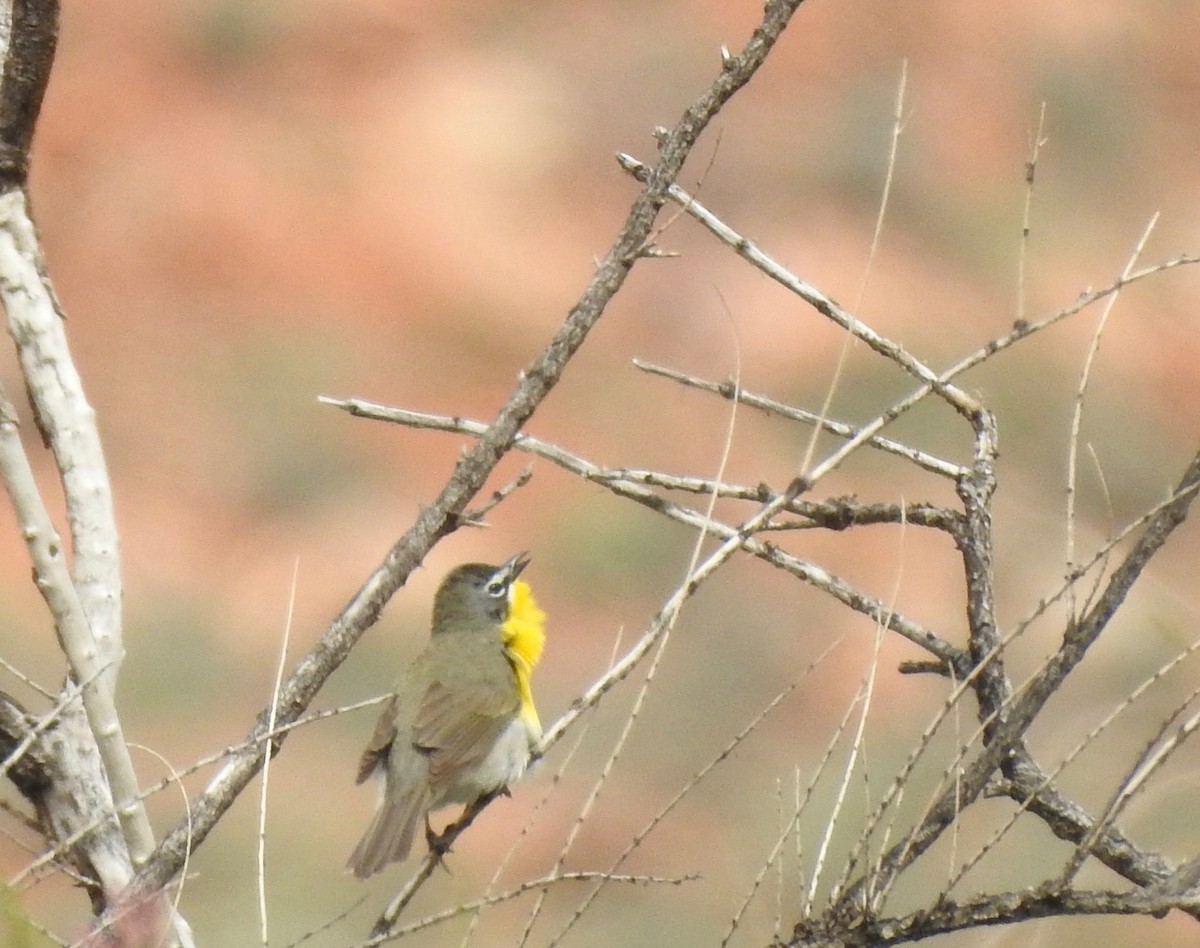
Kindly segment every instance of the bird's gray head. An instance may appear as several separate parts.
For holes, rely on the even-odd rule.
[[[507,617],[510,600],[510,590],[513,583],[530,561],[528,553],[522,551],[498,566],[476,563],[464,564],[452,570],[442,582],[435,597],[433,616],[433,632],[447,630],[446,619],[482,619],[500,624]]]

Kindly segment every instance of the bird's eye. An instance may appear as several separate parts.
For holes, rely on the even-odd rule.
[[[494,598],[501,598],[506,594],[507,583],[499,579],[493,579],[486,584],[485,590],[488,595]]]

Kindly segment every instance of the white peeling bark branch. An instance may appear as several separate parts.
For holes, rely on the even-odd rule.
[[[76,681],[83,683],[82,701],[103,762],[112,796],[118,801],[117,814],[134,863],[152,850],[154,841],[143,805],[139,802],[137,781],[115,708],[109,653],[100,648],[66,561],[66,554],[55,526],[43,502],[31,466],[20,439],[15,410],[5,396],[0,403],[0,471],[13,504],[34,569],[35,582],[51,613],[59,639]],[[17,336],[16,325],[27,337],[49,312],[60,323],[38,265],[31,221],[27,218],[25,196],[19,189],[0,196],[0,297],[8,313],[10,329]],[[63,341],[63,349],[54,354],[60,373],[76,377]],[[129,881],[127,877],[104,879],[105,888],[114,892]],[[43,345],[29,348],[46,353],[52,347]],[[51,409],[57,411],[63,404],[51,401]],[[104,478],[103,469],[90,476]],[[76,471],[76,482],[84,476]]]
[[[67,343],[64,320],[42,265],[40,249],[23,190],[16,188],[0,197],[0,266],[0,289],[6,308],[9,332],[15,342],[23,376],[41,433],[54,455],[64,490],[73,558],[72,583],[90,630],[98,660],[105,665],[110,688],[115,687],[117,670],[123,657],[121,622],[121,584],[118,537],[110,485],[94,412],[85,395]]]
[[[99,828],[79,841],[85,853],[78,857],[98,875],[103,897],[92,896],[97,912],[114,904],[156,845],[115,705],[116,668],[122,656],[118,547],[109,484],[93,410],[86,399],[67,344],[63,320],[41,263],[41,255],[24,190],[18,186],[0,195],[0,294],[42,435],[53,450],[66,497],[75,567],[73,576],[58,531],[44,504],[19,432],[15,409],[0,391],[0,472],[10,496],[34,569],[35,583],[47,604],[73,680],[81,684],[81,700],[95,749],[81,726],[66,730],[70,707],[57,735],[59,754],[55,781],[62,784],[54,798],[69,802],[63,814],[51,815],[49,829],[57,835],[64,827],[96,822]],[[154,907],[144,906],[138,923],[159,926]],[[121,837],[105,832],[106,815],[115,813]],[[183,937],[187,925],[176,917],[176,931]],[[97,750],[101,767],[93,766]]]

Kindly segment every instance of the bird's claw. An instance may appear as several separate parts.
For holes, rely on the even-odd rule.
[[[448,833],[440,834],[435,833],[426,815],[425,824],[425,835],[428,848],[434,859],[435,866],[440,867],[449,873],[449,870],[444,857],[451,852],[451,843],[447,840]]]

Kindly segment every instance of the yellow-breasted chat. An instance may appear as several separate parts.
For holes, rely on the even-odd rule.
[[[498,566],[473,563],[456,567],[442,581],[435,596],[430,639],[425,648],[401,676],[359,764],[357,783],[381,775],[384,789],[377,812],[347,863],[356,877],[364,878],[409,855],[417,826],[433,811],[452,804],[468,804],[510,785],[522,776],[542,732],[529,681],[543,651],[545,614],[535,602],[528,584],[518,578],[531,559],[522,551]]]

